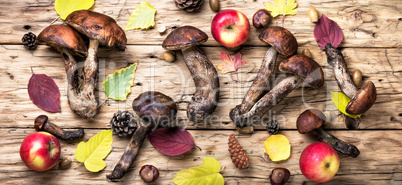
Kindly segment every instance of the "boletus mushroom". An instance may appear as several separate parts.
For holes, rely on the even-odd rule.
[[[114,47],[120,50],[124,50],[127,42],[127,39],[124,32],[114,19],[106,15],[99,13],[86,10],[80,10],[72,13],[65,19],[65,22],[90,39],[88,51],[88,56],[85,61],[83,72],[83,84],[80,84],[80,88],[76,89],[81,96],[78,99],[79,103],[70,104],[70,108],[79,115],[84,118],[92,118],[98,113],[98,103],[95,97],[95,89],[97,82],[97,78],[98,64],[96,55],[99,44],[109,47]]]
[[[78,32],[69,26],[67,25],[50,25],[43,30],[38,36],[39,43],[43,43],[48,45],[60,52],[64,61],[65,65],[65,69],[67,74],[67,80],[68,84],[67,89],[67,96],[71,111],[77,111],[80,107],[84,105],[91,104],[91,102],[88,102],[86,98],[81,98],[87,95],[80,91],[79,76],[77,68],[77,63],[73,55],[84,57],[87,56],[87,48],[84,41]]]
[[[296,122],[298,131],[300,134],[311,133],[320,141],[324,142],[332,146],[337,152],[350,156],[354,158],[358,156],[360,152],[357,147],[351,144],[345,143],[345,142],[330,134],[323,129],[321,127],[326,119],[324,114],[320,111],[316,109],[308,109],[299,115]]]
[[[362,114],[369,110],[375,102],[377,94],[376,89],[373,82],[370,81],[366,82],[360,90],[358,90],[347,71],[347,67],[346,63],[342,54],[339,50],[335,48],[329,43],[325,47],[325,52],[327,56],[327,61],[333,68],[335,78],[339,86],[343,93],[351,99],[346,108],[346,112],[350,114]],[[360,123],[360,119],[354,119],[346,116],[350,124],[347,124],[348,128],[352,129],[356,129]]]
[[[166,124],[173,121],[176,119],[177,111],[177,107],[174,101],[168,96],[162,93],[158,92],[149,91],[141,94],[133,100],[132,106],[137,115],[142,118],[137,124],[137,128],[132,137],[125,151],[120,160],[115,167],[111,174],[107,175],[107,178],[112,181],[116,181],[122,178],[133,163],[146,136],[152,129],[162,125],[168,125]]]
[[[168,50],[182,50],[184,60],[192,76],[196,87],[196,91],[190,103],[187,108],[187,115],[190,121],[194,121],[197,122],[202,120],[212,114],[216,108],[219,97],[219,78],[216,69],[202,51],[195,46],[208,40],[208,36],[202,31],[197,28],[190,26],[183,26],[172,31],[163,42],[162,47]]]
[[[231,110],[229,114],[231,118],[234,122],[237,127],[243,127],[247,126],[241,123],[236,123],[236,117],[243,114],[247,113],[260,98],[271,89],[269,81],[271,76],[275,71],[277,57],[279,53],[287,57],[294,55],[297,52],[298,44],[296,39],[291,32],[284,28],[280,27],[273,26],[266,29],[259,35],[259,39],[264,42],[272,46],[267,50],[267,51],[264,57],[258,73],[252,84],[247,92],[244,97],[242,103]],[[251,131],[254,129],[248,129]],[[252,125],[248,125],[249,127]]]

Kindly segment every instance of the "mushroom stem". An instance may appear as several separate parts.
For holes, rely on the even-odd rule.
[[[50,133],[64,140],[69,141],[75,140],[83,137],[84,135],[84,131],[83,129],[79,129],[74,131],[66,131],[61,128],[55,124],[47,121],[48,117],[45,115],[40,115],[35,119],[34,126],[36,131],[45,131]]]
[[[219,94],[219,80],[217,72],[214,66],[204,54],[195,46],[183,49],[182,50],[184,60],[191,74],[194,81],[196,87],[196,91],[192,98],[192,100],[188,106],[187,111],[187,115],[190,121],[194,121],[196,122],[201,120],[213,113],[216,108],[218,102]]]
[[[274,71],[276,64],[277,57],[278,53],[274,47],[270,47],[267,51],[264,57],[258,73],[252,84],[244,97],[244,98],[241,104],[232,109],[229,114],[232,115],[240,115],[245,113],[249,111],[252,107],[264,94],[265,93],[270,90],[271,86],[270,88],[269,78],[272,74]],[[234,119],[231,120],[234,121]]]
[[[351,144],[345,143],[345,142],[330,134],[328,132],[321,128],[316,128],[318,129],[314,129],[311,133],[313,133],[319,141],[325,142],[326,143],[330,145],[339,153],[341,153],[352,157],[355,158],[360,154],[360,152],[357,147]]]
[[[256,102],[252,108],[247,112],[243,114],[239,115],[230,115],[236,126],[244,127],[245,126],[251,126],[252,122],[256,117],[260,118],[270,109],[281,101],[291,92],[303,81],[301,77],[295,76],[287,77],[276,85],[266,94]]]
[[[140,121],[138,125],[138,127],[134,133],[125,151],[120,160],[115,167],[111,174],[107,175],[107,178],[111,181],[116,181],[122,178],[130,167],[134,161],[139,152],[139,150],[141,147],[144,141],[147,134],[151,131],[153,124],[144,121]]]

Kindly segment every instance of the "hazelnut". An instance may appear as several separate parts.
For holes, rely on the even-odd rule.
[[[143,165],[139,173],[140,177],[146,182],[148,183],[153,182],[157,180],[159,176],[159,171],[155,166],[151,165]]]
[[[256,11],[254,15],[253,16],[253,26],[256,28],[262,28],[267,26],[270,22],[272,18],[271,14],[265,9],[261,9],[257,11]]]
[[[290,176],[290,171],[288,169],[284,168],[276,168],[272,170],[270,177],[270,183],[273,185],[283,185],[289,180]]]
[[[211,9],[215,12],[219,12],[220,8],[220,5],[219,0],[209,0],[209,4]]]
[[[162,56],[163,56],[164,59],[168,62],[174,62],[176,60],[175,56],[172,52],[168,51],[165,51]]]

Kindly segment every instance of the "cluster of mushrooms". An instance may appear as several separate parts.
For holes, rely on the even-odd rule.
[[[125,51],[127,40],[124,31],[117,25],[115,20],[103,14],[85,10],[81,10],[71,13],[65,20],[66,25],[52,25],[46,28],[39,34],[38,41],[47,44],[60,52],[64,60],[68,84],[67,95],[71,110],[84,118],[92,118],[97,114],[99,107],[95,94],[98,67],[96,55],[99,44]],[[291,32],[282,27],[272,26],[261,32],[259,39],[271,46],[266,52],[256,78],[245,95],[241,104],[232,109],[229,114],[240,133],[253,133],[253,122],[265,114],[282,100],[302,83],[314,88],[321,88],[324,84],[324,74],[318,63],[308,56],[297,54],[298,44],[296,39]],[[163,42],[162,47],[168,50],[182,50],[183,58],[191,74],[196,86],[196,91],[187,107],[187,116],[190,121],[199,122],[211,115],[216,109],[219,99],[219,80],[217,70],[201,50],[196,46],[208,40],[208,35],[199,29],[192,26],[182,26],[172,31]],[[122,178],[134,161],[146,136],[152,129],[175,120],[177,115],[177,108],[175,102],[168,96],[159,92],[144,92],[133,101],[132,108],[141,119],[137,124],[136,129],[124,153],[112,172],[106,177],[112,181]],[[328,62],[333,67],[335,76],[342,91],[352,100],[347,107],[347,112],[353,114],[361,114],[368,110],[374,103],[377,96],[373,82],[368,82],[358,91],[347,73],[346,64],[341,53],[328,44],[325,50],[328,58]],[[328,143],[338,152],[354,157],[358,156],[360,152],[354,145],[348,144],[329,134],[321,128],[325,121],[325,117],[320,110],[311,109],[303,112],[297,119],[297,128],[300,134],[312,133],[321,141]],[[288,57],[279,64],[279,71],[292,74],[274,85],[270,85],[271,77],[275,72],[278,54]],[[38,129],[50,127],[52,123],[47,123],[47,116],[37,120]],[[73,56],[86,57],[83,68],[79,69]],[[89,38],[89,47],[87,47],[81,34]],[[349,118],[356,129],[359,120]],[[77,131],[78,137],[82,137],[81,131]],[[61,132],[60,129],[54,132]]]

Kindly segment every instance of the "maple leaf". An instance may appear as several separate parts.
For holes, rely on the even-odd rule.
[[[285,15],[293,15],[297,13],[297,10],[292,10],[295,9],[297,7],[297,3],[295,3],[295,0],[273,0],[273,2],[265,2],[264,4],[267,10],[270,11],[273,18],[278,16],[279,15],[283,15],[282,18],[282,26],[283,28],[284,19]]]
[[[238,81],[240,81],[238,77],[237,70],[240,67],[244,66],[246,62],[241,60],[242,55],[239,53],[236,54],[233,60],[228,52],[221,51],[220,58],[225,64],[221,64],[217,65],[217,69],[222,71],[220,72],[223,74],[230,72],[235,72],[237,77]]]

